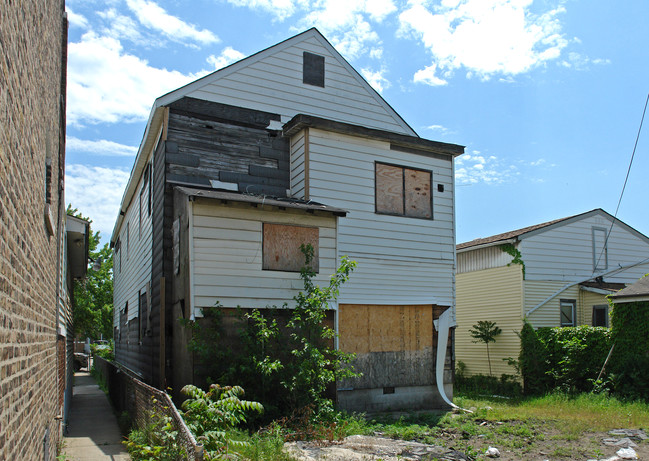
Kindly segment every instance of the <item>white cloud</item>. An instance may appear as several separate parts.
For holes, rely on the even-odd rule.
[[[98,12],[97,15],[109,24],[107,27],[102,27],[100,32],[104,35],[120,41],[123,40],[129,40],[135,43],[142,44],[150,44],[150,40],[144,38],[138,29],[137,23],[130,17],[120,14],[114,7],[107,10]]]
[[[129,171],[77,164],[66,165],[65,192],[65,198],[67,203],[71,204],[73,208],[77,208],[84,215],[93,220],[92,226],[93,230],[100,231],[104,242],[110,238],[118,212],[123,192],[129,177]]]
[[[369,21],[381,22],[389,15],[397,10],[392,0],[320,0],[312,4],[312,10],[299,22],[299,26],[304,27],[315,26],[327,37],[338,51],[349,59],[353,59],[365,53],[372,53],[374,57],[382,55],[381,42],[379,36],[373,29]]]
[[[240,60],[247,56],[231,47],[226,47],[219,56],[211,55],[207,59],[208,63],[214,66],[214,69],[220,69],[232,63]]]
[[[228,0],[229,3],[239,7],[247,7],[254,10],[263,10],[275,16],[275,18],[281,21],[294,14],[296,10],[296,4],[305,4],[308,2],[302,1],[293,2],[292,0]]]
[[[179,72],[151,67],[146,61],[132,55],[125,53],[119,41],[111,37],[99,36],[91,31],[83,35],[80,42],[68,44],[68,122],[73,125],[106,122],[110,123],[139,121],[146,120],[153,102],[156,98],[197,78],[202,74],[192,74],[186,75]]]
[[[431,125],[427,127],[426,128],[426,129],[438,132],[442,134],[446,134],[449,133],[449,129],[441,125]]]
[[[375,90],[380,93],[391,86],[390,82],[384,77],[385,69],[374,71],[368,68],[364,68],[360,71],[362,75]]]
[[[100,140],[96,141],[88,140],[84,140],[74,137],[67,137],[66,142],[66,150],[73,151],[87,152],[93,154],[105,156],[128,157],[133,157],[137,154],[138,146],[131,146],[122,144],[107,140]]]
[[[420,70],[419,70],[414,74],[413,81],[417,83],[423,83],[427,84],[431,86],[443,86],[448,84],[447,81],[436,76],[437,70],[437,65],[434,63]]]
[[[407,9],[400,14],[400,34],[420,40],[432,55],[432,64],[415,74],[415,81],[433,85],[442,85],[456,70],[464,68],[469,76],[474,75],[486,80],[495,75],[515,75],[523,73],[559,57],[562,51],[568,44],[561,31],[561,26],[557,17],[566,10],[559,7],[541,14],[531,13],[532,0],[461,0],[443,1],[441,5],[430,7],[422,0],[412,0]]]
[[[516,178],[520,173],[516,167],[512,165],[506,167],[502,161],[495,156],[484,157],[479,151],[474,151],[459,157],[455,159],[455,179],[457,185],[470,185],[479,183],[483,183],[491,185],[500,184],[510,181]]]
[[[598,58],[592,59],[579,53],[575,52],[569,52],[566,60],[561,61],[561,65],[568,68],[573,68],[576,70],[588,70],[591,64],[598,65],[608,65],[612,62],[608,59],[604,59]]]
[[[187,23],[176,17],[171,15],[156,3],[152,1],[144,0],[126,0],[128,7],[134,12],[141,24],[149,28],[163,33],[170,39],[181,42],[188,39],[205,45],[218,42],[219,38],[210,31],[206,29],[199,30],[193,25]]]
[[[66,11],[68,19],[70,25],[86,29],[88,26],[88,22],[86,18],[82,15],[78,14],[73,11],[68,7],[66,7]]]

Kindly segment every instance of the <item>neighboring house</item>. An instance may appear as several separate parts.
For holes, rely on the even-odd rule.
[[[645,308],[649,308],[649,276],[645,275],[644,277],[631,285],[613,294],[608,296],[612,300],[613,304],[638,303],[642,303]]]
[[[517,359],[520,347],[518,336],[525,318],[534,328],[584,325],[609,326],[608,304],[606,296],[624,287],[649,271],[649,238],[599,208],[585,213],[457,245],[457,305],[456,358],[466,363],[468,374],[489,373],[484,344],[472,342],[469,330],[480,320],[494,321],[503,331],[490,346],[492,367],[495,375],[515,373],[515,369],[502,360],[511,357]]]
[[[45,1],[25,0],[17,2],[3,2],[0,17],[0,219],[0,460],[55,460],[57,446],[62,437],[64,413],[71,395],[72,337],[70,302],[71,279],[85,274],[86,236],[87,226],[65,217],[64,186],[67,23],[63,0]]]
[[[302,286],[298,271],[304,260],[298,245],[309,242],[315,247],[316,283],[325,284],[344,254],[359,264],[327,316],[339,333],[338,347],[357,354],[356,366],[365,376],[338,385],[338,404],[353,410],[443,406],[435,376],[437,342],[433,321],[454,305],[454,197],[453,158],[463,152],[462,146],[421,139],[314,28],[300,34],[156,99],[125,193],[111,240],[114,250],[115,359],[158,387],[170,386],[177,390],[194,379],[195,365],[187,347],[188,333],[178,318],[201,321],[202,311],[218,302],[226,309],[289,305]],[[444,383],[451,394],[452,356],[447,356]]]

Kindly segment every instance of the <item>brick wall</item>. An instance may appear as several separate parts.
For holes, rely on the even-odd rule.
[[[0,0],[0,146],[0,459],[53,460],[56,456],[56,445],[60,438],[57,353],[57,278],[58,244],[65,222],[60,220],[61,191],[59,187],[64,156],[64,82],[63,47],[65,32],[63,13],[64,0]],[[49,230],[45,217],[46,195],[49,199],[53,226]],[[46,193],[46,157],[51,157],[50,191]]]

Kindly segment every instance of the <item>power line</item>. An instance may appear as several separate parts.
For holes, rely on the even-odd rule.
[[[617,219],[617,216],[621,202],[623,197],[630,173],[640,136],[649,100],[649,94],[648,92],[643,112],[637,134],[632,154],[624,182],[623,186],[613,218],[611,225],[605,239],[603,247],[593,269],[592,275],[594,275],[603,254],[607,247],[607,243],[609,239],[613,227]]]

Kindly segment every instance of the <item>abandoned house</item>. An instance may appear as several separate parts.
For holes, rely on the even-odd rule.
[[[224,309],[252,309],[289,303],[302,287],[298,269],[305,263],[298,246],[310,242],[315,250],[316,284],[326,284],[344,254],[359,264],[327,316],[338,333],[337,348],[358,354],[354,365],[364,376],[337,385],[338,406],[353,410],[438,407],[446,405],[443,394],[452,395],[453,332],[440,327],[453,324],[455,237],[453,158],[463,152],[462,146],[422,139],[315,29],[311,29],[156,99],[123,198],[111,241],[114,251],[115,359],[153,385],[179,387],[194,380],[195,364],[187,346],[189,333],[178,318],[201,322],[203,311],[219,302]]]

